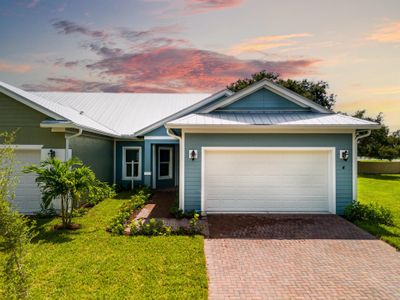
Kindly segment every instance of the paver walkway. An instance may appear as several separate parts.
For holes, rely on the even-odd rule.
[[[208,215],[210,238],[205,240],[205,250],[209,280],[209,299],[368,299],[400,299],[400,254],[392,247],[368,234],[342,218],[332,215]]]

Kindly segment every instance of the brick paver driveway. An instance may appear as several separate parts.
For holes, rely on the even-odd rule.
[[[211,299],[295,299],[299,298],[342,299],[356,298],[369,299],[400,299],[400,254],[395,249],[365,232],[341,218],[333,215],[210,215],[208,219],[211,238],[205,240],[205,250],[209,280],[209,295]]]

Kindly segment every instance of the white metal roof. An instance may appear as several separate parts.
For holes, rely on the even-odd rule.
[[[267,113],[245,112],[213,112],[211,113],[201,113],[193,114],[168,122],[166,126],[173,128],[187,127],[216,126],[246,126],[267,125],[279,127],[293,127],[310,126],[319,127],[349,127],[359,129],[368,129],[379,128],[379,125],[373,122],[355,118],[340,114],[331,113],[299,112],[279,112]]]
[[[79,112],[83,112],[83,115],[113,130],[119,135],[132,135],[140,130],[161,120],[210,96],[210,94],[162,94],[140,93],[86,93],[64,92],[32,92],[32,94],[48,101],[56,106],[61,106],[66,109],[71,109]]]
[[[118,133],[111,129],[99,123],[88,116],[80,113],[80,111],[68,106],[62,105],[54,101],[50,101],[33,93],[30,93],[0,81],[0,91],[28,106],[33,108],[57,120],[69,120],[78,126],[96,132],[114,136],[118,136]]]

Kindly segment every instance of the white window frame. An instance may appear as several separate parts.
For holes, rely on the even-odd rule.
[[[158,150],[158,179],[161,180],[172,179],[172,175],[173,157],[173,148],[171,147],[159,147]],[[166,176],[160,176],[160,167],[161,163],[162,163],[160,159],[160,154],[161,150],[168,150],[169,152],[168,172],[168,175]],[[164,163],[166,163],[167,162],[162,162]]]
[[[134,146],[125,146],[127,147],[122,147],[122,158],[123,156],[122,163],[122,179],[125,180],[141,180],[142,178],[142,147]],[[139,154],[138,168],[138,176],[134,177],[128,177],[126,174],[126,162],[127,164],[126,157],[126,150],[138,150]]]

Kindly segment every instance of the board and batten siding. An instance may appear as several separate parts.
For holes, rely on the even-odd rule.
[[[74,138],[70,140],[70,147],[72,150],[72,156],[80,159],[83,163],[91,168],[95,173],[97,178],[102,181],[110,183],[114,182],[113,181],[113,139],[106,138],[104,137],[86,134],[85,133],[82,135]]]
[[[201,148],[204,147],[303,147],[335,147],[336,151],[335,155],[336,159],[336,213],[342,215],[346,206],[352,202],[352,134],[269,134],[225,134],[195,133],[185,133],[185,148],[184,152],[185,156],[184,193],[184,207],[186,211],[201,209]],[[344,161],[339,158],[339,150],[349,150],[350,156],[348,160]],[[192,161],[188,156],[189,150],[198,150],[198,159]]]
[[[52,130],[45,128],[40,128],[40,123],[45,120],[52,120],[49,117],[27,106],[4,94],[0,93],[0,132],[17,130],[15,145],[16,144],[43,145],[43,148],[65,148],[65,137],[64,133],[56,133],[50,131]]]
[[[249,95],[244,97],[233,103],[225,107],[218,109],[222,111],[227,110],[236,110],[242,111],[244,110],[249,111],[256,110],[254,111],[273,110],[277,110],[281,111],[290,110],[307,110],[291,101],[290,101],[279,95],[263,88]]]

